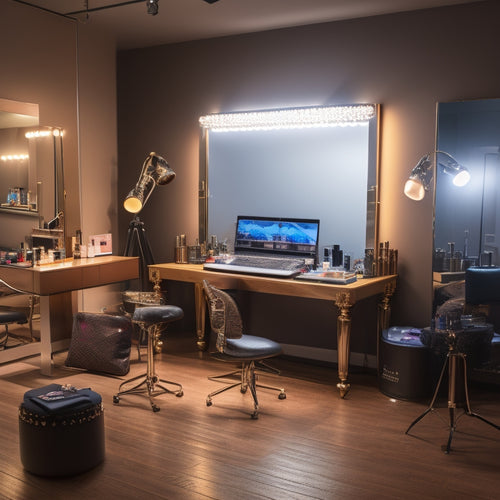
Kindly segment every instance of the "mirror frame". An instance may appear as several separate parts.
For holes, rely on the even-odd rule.
[[[60,229],[64,232],[65,191],[64,186],[63,145],[63,131],[60,127],[44,126],[39,124],[39,105],[0,98],[0,117],[3,129],[14,128],[22,128],[27,132],[32,131],[37,138],[40,133],[45,134],[52,139],[52,144],[46,145],[53,155],[53,169],[54,213],[48,213],[43,210],[43,195],[41,208],[40,194],[37,187],[37,209],[15,209],[8,207],[0,207],[0,213],[34,217],[38,217],[40,221],[40,226],[46,216],[47,222],[55,218],[62,212],[63,216],[59,219]],[[33,169],[34,182],[38,183],[40,176],[36,165],[29,165],[29,170]]]
[[[208,115],[200,117],[199,189],[198,197],[199,219],[199,239],[200,243],[208,241],[208,186],[209,164],[209,137],[212,130],[262,129],[283,128],[284,113],[290,113],[289,122],[284,125],[290,128],[302,128],[306,126],[322,126],[336,124],[345,124],[361,122],[367,122],[369,126],[368,139],[368,168],[366,201],[367,201],[365,248],[373,248],[375,259],[378,255],[379,209],[379,148],[380,104],[355,104],[351,105],[323,106],[295,108],[275,109],[244,112],[236,112]]]

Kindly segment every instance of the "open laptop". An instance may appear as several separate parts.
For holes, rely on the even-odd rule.
[[[204,264],[204,269],[210,270],[282,277],[293,277],[301,273],[307,265],[314,265],[317,260],[319,232],[319,219],[302,219],[248,216],[237,216],[234,255],[229,257]]]

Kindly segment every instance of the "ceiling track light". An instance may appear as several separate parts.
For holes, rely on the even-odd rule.
[[[147,13],[154,16],[158,14],[158,8],[159,8],[158,4],[158,0],[146,0],[147,8]]]
[[[68,17],[80,14],[86,14],[97,11],[120,7],[132,4],[139,3],[146,1],[146,5],[148,14],[154,15],[158,15],[158,4],[159,0],[129,0],[109,5],[105,5],[100,7],[88,8],[88,3],[89,2],[85,1],[85,8],[81,10],[65,13],[64,16]]]

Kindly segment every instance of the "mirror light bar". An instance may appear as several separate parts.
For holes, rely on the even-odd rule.
[[[323,127],[329,126],[365,124],[376,115],[376,105],[357,105],[314,107],[296,108],[266,111],[218,114],[213,114],[200,117],[199,122],[203,128],[219,131],[244,130],[258,130],[288,128]]]
[[[13,155],[2,155],[0,158],[3,161],[19,161],[29,159],[29,155],[27,154],[17,154]]]
[[[62,130],[58,128],[44,128],[46,129],[41,129],[35,130],[28,132],[26,132],[25,137],[29,139],[35,138],[39,138],[52,136],[56,137],[64,135],[63,134]]]

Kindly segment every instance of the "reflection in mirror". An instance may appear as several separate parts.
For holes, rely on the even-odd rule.
[[[62,153],[62,130],[57,127],[44,127],[39,125],[38,105],[18,102],[0,98],[0,216],[5,229],[0,240],[0,247],[17,248],[20,242],[30,243],[33,228],[43,228],[45,224],[52,222],[49,227],[56,227],[63,232],[63,217],[58,215],[64,213],[64,187]]]
[[[351,261],[364,258],[365,248],[377,248],[377,161],[378,107],[374,105],[353,105],[210,115],[200,118],[201,129],[200,196],[200,242],[207,241],[208,236],[216,235],[220,242],[226,241],[229,251],[233,249],[237,215],[320,219],[320,256],[323,247],[338,244]]]
[[[438,149],[448,152],[469,170],[471,178],[467,185],[458,189],[452,183],[450,177],[441,172],[437,173],[436,186],[434,250],[433,269],[436,278],[446,272],[456,273],[450,277],[459,279],[463,278],[465,269],[472,265],[499,265],[500,221],[500,99],[483,100],[443,103],[438,104]]]

